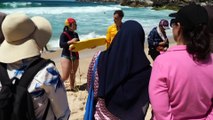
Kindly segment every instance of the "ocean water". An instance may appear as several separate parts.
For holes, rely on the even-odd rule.
[[[49,48],[55,49],[59,48],[59,38],[64,26],[64,22],[66,18],[71,17],[75,18],[77,22],[77,32],[79,35],[81,41],[88,38],[104,37],[106,33],[107,27],[113,23],[113,14],[115,10],[122,9],[125,15],[124,16],[123,21],[130,20],[135,20],[139,22],[143,27],[145,31],[146,38],[152,28],[158,25],[160,19],[165,19],[169,20],[171,19],[167,16],[174,11],[170,10],[164,10],[158,11],[154,10],[150,7],[142,8],[134,8],[125,6],[121,6],[117,4],[111,3],[102,3],[90,2],[82,3],[84,2],[64,1],[36,1],[32,2],[0,2],[0,11],[8,14],[18,12],[23,12],[30,16],[42,16],[48,19],[52,26],[53,30],[53,34],[48,44]],[[167,32],[168,37],[172,39],[171,28]]]

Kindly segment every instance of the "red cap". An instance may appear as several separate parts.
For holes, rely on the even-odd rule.
[[[65,26],[71,26],[69,25],[73,23],[77,21],[73,18],[67,18],[65,21]]]

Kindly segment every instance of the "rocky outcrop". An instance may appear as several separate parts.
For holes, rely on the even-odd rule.
[[[126,6],[137,7],[141,7],[152,6],[153,2],[150,0],[145,0],[141,1],[137,0],[124,0],[120,3],[122,6]]]
[[[77,0],[75,1],[84,2],[111,2],[120,3],[119,0]]]
[[[139,7],[150,6],[152,6],[153,2],[150,0],[78,0],[76,1],[85,2],[112,2],[120,4],[123,6]]]
[[[191,2],[195,2],[197,3],[202,2],[206,4],[206,3],[208,4],[212,4],[212,1],[211,3],[207,3],[210,1],[208,0],[78,0],[76,1],[85,2],[114,2],[119,4],[123,6],[138,7],[144,7],[151,6],[155,9],[170,9],[177,10],[181,7],[185,5],[190,3]]]
[[[125,2],[121,2],[120,4],[123,6],[137,7],[143,7],[152,6],[153,3],[151,2],[141,1],[143,2],[137,1],[129,1]]]

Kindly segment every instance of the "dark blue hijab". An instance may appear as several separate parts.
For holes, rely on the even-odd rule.
[[[105,99],[106,106],[108,110],[116,116],[123,120],[124,119],[131,120],[129,119],[136,120],[140,120],[144,119],[145,115],[142,110],[142,107],[146,106],[149,102],[148,89],[148,85],[150,77],[151,72],[151,68],[150,63],[147,58],[144,51],[144,45],[145,35],[144,31],[142,27],[138,22],[130,20],[125,22],[122,26],[120,30],[115,37],[111,45],[107,51],[101,52],[98,64],[99,83],[99,87],[98,96]]]

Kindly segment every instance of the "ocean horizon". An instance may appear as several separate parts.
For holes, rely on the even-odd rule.
[[[42,1],[20,2],[0,2],[0,12],[3,12],[7,14],[18,12],[25,13],[31,17],[34,16],[40,16],[44,17],[49,20],[52,26],[53,32],[52,36],[47,46],[51,49],[59,49],[59,42],[60,34],[63,32],[64,22],[66,18],[71,17],[75,18],[77,22],[78,27],[76,32],[79,34],[80,40],[83,40],[91,38],[101,37],[105,37],[106,31],[109,25],[113,24],[113,14],[115,10],[124,10],[124,15],[123,22],[130,20],[134,20],[139,22],[143,27],[145,32],[146,38],[153,27],[157,26],[161,19],[166,19],[170,21],[170,18],[167,16],[171,13],[175,11],[171,10],[163,10],[157,11],[152,9],[152,7],[143,7],[135,8],[126,6],[122,6],[118,4],[112,3],[86,2],[66,1]],[[166,31],[169,38],[172,38],[171,29]],[[147,40],[145,40],[145,41],[147,45]]]

